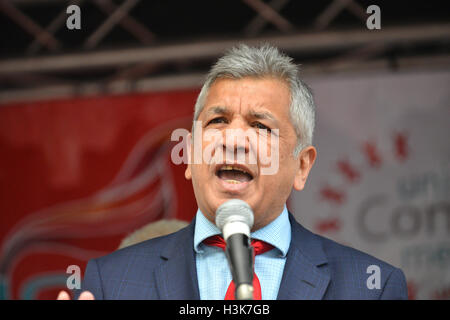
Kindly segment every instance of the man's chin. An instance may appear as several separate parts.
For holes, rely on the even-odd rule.
[[[254,199],[249,199],[251,198],[247,195],[233,194],[227,193],[225,194],[221,193],[220,197],[215,198],[218,200],[214,201],[215,205],[213,206],[214,210],[214,216],[216,211],[219,207],[221,205],[227,201],[234,199],[239,199],[245,201],[254,211],[255,206],[255,202]]]

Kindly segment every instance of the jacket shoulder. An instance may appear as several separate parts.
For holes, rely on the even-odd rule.
[[[84,290],[91,291],[97,299],[157,299],[158,297],[153,271],[160,266],[164,260],[162,256],[163,251],[178,241],[185,231],[182,229],[174,233],[151,239],[120,249],[101,257],[90,260],[87,265],[82,284],[81,289],[75,291],[75,298]]]
[[[329,282],[324,299],[407,299],[407,293],[406,280],[402,271],[388,263],[371,255],[346,245],[344,245],[325,237],[314,233],[308,230],[296,221],[292,214],[290,217],[293,238],[291,243],[300,250],[306,259],[307,259],[329,278]]]
[[[335,241],[325,237],[316,234],[316,236],[322,244],[322,247],[328,259],[328,262],[332,264],[335,263],[348,263],[371,264],[377,265],[383,269],[392,271],[395,267],[388,263],[365,252],[359,250],[347,245],[341,244]]]
[[[319,235],[314,236],[322,243],[322,247],[328,261],[327,267],[331,277],[329,292],[329,298],[333,298],[366,299],[407,299],[407,292],[406,279],[402,270],[384,261],[369,254]]]

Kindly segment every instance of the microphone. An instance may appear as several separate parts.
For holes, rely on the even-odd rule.
[[[237,199],[232,199],[224,203],[217,209],[215,221],[217,226],[222,232],[226,245],[226,255],[235,285],[235,296],[237,300],[253,300],[253,248],[250,244],[250,231],[253,225],[254,217],[251,207],[244,201]]]

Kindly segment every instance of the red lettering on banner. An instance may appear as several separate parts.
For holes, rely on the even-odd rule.
[[[450,286],[436,290],[432,295],[432,299],[439,300],[449,300],[450,298]]]
[[[339,190],[326,186],[328,187],[323,187],[320,191],[321,196],[326,200],[330,202],[341,204],[342,204],[345,198],[345,197],[344,193],[339,191]]]
[[[408,299],[409,300],[416,300],[417,296],[417,288],[416,284],[412,281],[407,281]]]
[[[339,231],[341,227],[341,224],[339,219],[337,218],[331,218],[329,219],[323,219],[317,223],[315,227],[318,231],[323,233],[326,232],[335,231]]]
[[[352,164],[347,160],[340,160],[342,161],[338,161],[337,165],[339,170],[349,182],[355,182],[360,179],[360,174]]]
[[[368,161],[370,166],[376,168],[380,167],[382,161],[376,146],[373,142],[367,142],[363,145],[363,149]]]
[[[401,161],[403,161],[407,158],[408,154],[407,138],[406,134],[398,133],[397,133],[394,138],[395,152],[396,157]]]

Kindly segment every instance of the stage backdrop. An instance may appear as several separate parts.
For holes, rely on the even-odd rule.
[[[68,275],[65,268],[70,265],[79,265],[83,270],[87,260],[115,250],[123,238],[134,230],[152,221],[175,218],[190,221],[197,210],[191,184],[184,179],[184,165],[174,165],[170,159],[171,149],[177,142],[170,142],[170,134],[177,128],[190,128],[193,108],[198,88],[189,90],[127,95],[14,103],[0,106],[0,299],[54,299],[59,289],[64,288]],[[450,73],[439,72],[363,75],[307,79],[316,97],[318,118],[315,141],[319,157],[304,191],[291,195],[289,206],[298,220],[313,231],[370,253],[403,269],[407,275],[411,298],[441,299],[450,297],[450,153],[449,138],[450,100],[449,95]]]
[[[291,207],[299,221],[309,228],[328,237],[366,252],[403,269],[407,277],[410,299],[450,299],[450,293],[450,72],[445,72],[386,74],[320,79],[313,79],[309,82],[315,93],[318,117],[315,140],[318,151],[318,157],[304,191],[291,195]]]

